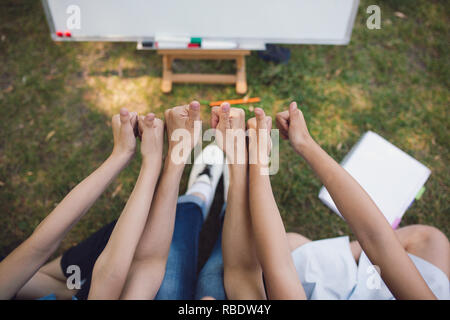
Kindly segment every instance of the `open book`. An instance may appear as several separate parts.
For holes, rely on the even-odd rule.
[[[374,132],[368,131],[362,137],[346,156],[341,163],[342,167],[346,170],[354,177],[370,196],[384,215],[393,228],[397,227],[403,215],[424,185],[431,172],[428,168]],[[326,204],[329,208],[342,217],[325,187],[322,187],[319,193],[319,199]]]

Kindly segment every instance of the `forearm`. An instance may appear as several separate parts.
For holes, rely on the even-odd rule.
[[[233,164],[229,166],[230,178],[226,212],[224,219],[222,237],[222,247],[224,266],[224,285],[229,299],[264,299],[265,297],[262,279],[262,271],[256,255],[248,200],[248,169],[247,164]]]
[[[155,195],[145,227],[137,248],[134,257],[121,298],[126,299],[153,299],[157,292],[162,281],[169,252],[174,227],[177,201],[180,181],[183,173],[184,164],[174,164],[167,156],[162,175],[159,183]]]
[[[29,239],[33,241],[33,246],[40,251],[45,251],[46,249],[55,247],[55,243],[59,243],[62,239],[67,231],[85,214],[114,179],[126,165],[129,159],[129,156],[111,155],[102,165],[73,189],[60,203],[38,226],[32,235]]]
[[[268,294],[270,299],[304,299],[305,295],[304,291],[295,269],[286,235],[285,229],[272,192],[269,176],[260,174],[260,165],[250,165],[250,179],[249,183],[250,201],[250,210],[257,255],[262,267]]]
[[[144,159],[139,176],[135,186],[125,207],[116,224],[108,242],[102,253],[96,261],[94,268],[91,288],[89,296],[90,299],[117,299],[120,295],[138,243],[143,230],[151,204],[160,168],[160,160],[148,160]]]
[[[184,168],[184,164],[174,164],[167,156],[161,180],[158,186],[153,204],[151,208],[142,238],[142,241],[140,241],[135,255],[136,259],[145,259],[149,258],[166,260],[167,258],[172,238],[180,182]]]
[[[0,298],[7,299],[14,295],[35,273],[45,262],[57,248],[65,235],[71,228],[87,211],[128,162],[129,157],[118,155],[111,155],[102,165],[73,189],[61,202],[39,225],[30,237],[18,247],[0,263]]]
[[[310,165],[327,189],[340,212],[347,222],[367,255],[373,264],[380,267],[382,277],[396,298],[431,298],[433,295],[396,236],[394,231],[376,205],[370,197],[354,178],[333,159],[316,143],[312,141],[303,150],[301,154]]]
[[[248,173],[246,164],[234,164],[229,166],[229,170],[230,176],[228,198],[226,212],[224,219],[222,241],[224,268],[254,268],[258,266],[254,251],[253,240],[249,210],[248,197]]]
[[[394,233],[381,212],[370,197],[354,178],[332,158],[315,142],[311,141],[303,150],[302,155],[322,182],[327,189],[340,212],[354,231],[357,236],[360,236],[362,241],[378,236],[383,231],[383,239],[386,235],[395,237]]]

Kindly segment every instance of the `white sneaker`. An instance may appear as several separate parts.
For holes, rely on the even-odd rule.
[[[186,194],[190,193],[190,189],[195,183],[200,182],[208,185],[209,192],[209,196],[205,195],[206,201],[206,212],[208,213],[214,198],[215,191],[223,171],[224,161],[224,155],[222,151],[215,143],[211,143],[203,149],[201,153],[195,158],[190,174],[188,182],[188,187]]]

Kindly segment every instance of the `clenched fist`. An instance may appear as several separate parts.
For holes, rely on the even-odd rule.
[[[189,105],[179,106],[165,110],[165,121],[169,143],[169,155],[172,156],[172,152],[174,152],[173,156],[178,158],[176,162],[186,161],[190,155],[190,153],[199,141],[201,132],[200,105],[198,101],[192,101]]]
[[[163,146],[164,140],[164,125],[163,121],[155,117],[154,113],[150,113],[145,116],[139,116],[138,123],[139,133],[142,138],[141,147],[141,152],[143,159],[152,159],[157,161],[161,161],[162,157]]]
[[[120,113],[113,116],[112,119],[112,128],[113,132],[114,142],[113,154],[124,156],[131,158],[135,152],[136,144],[136,138],[134,133],[134,129],[137,124],[137,112],[130,112],[125,108],[121,108]]]
[[[231,108],[229,103],[225,102],[219,107],[212,107],[211,125],[215,130],[215,140],[217,144],[226,154],[228,163],[235,164],[242,164],[246,163],[247,153],[245,127],[245,112],[239,108]]]
[[[272,118],[265,115],[264,111],[260,108],[256,108],[254,112],[255,113],[255,117],[248,120],[247,125],[249,132],[249,158],[250,164],[256,164],[264,166],[268,166],[269,162],[269,156],[271,148],[271,141],[270,132],[272,125]]]
[[[310,135],[302,112],[297,108],[297,102],[292,102],[289,107],[288,111],[281,112],[276,115],[276,124],[280,131],[282,138],[289,139],[292,146],[297,153],[302,154],[303,150],[313,141]]]

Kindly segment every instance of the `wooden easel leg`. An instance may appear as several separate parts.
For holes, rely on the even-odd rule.
[[[162,92],[167,93],[169,93],[172,89],[172,68],[171,70],[172,61],[171,57],[167,55],[163,55],[163,68],[162,81],[161,88]]]
[[[236,91],[238,94],[242,94],[246,93],[247,89],[246,75],[245,60],[245,56],[240,56],[236,58],[236,68],[237,66],[236,75]]]

